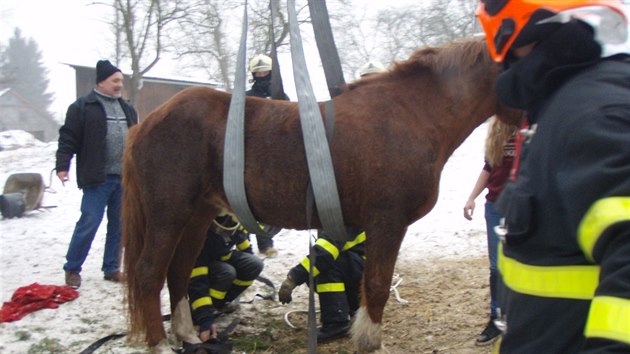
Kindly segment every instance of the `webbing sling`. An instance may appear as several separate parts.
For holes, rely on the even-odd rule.
[[[329,92],[331,99],[341,93],[341,87],[345,84],[339,56],[336,47],[333,36],[325,0],[308,0],[309,11],[311,16],[314,34],[316,42],[322,63],[327,83]]]
[[[244,4],[242,31],[241,39],[237,56],[235,83],[231,98],[228,115],[224,147],[224,163],[223,184],[227,199],[238,220],[250,233],[259,234],[267,234],[257,222],[250,209],[247,201],[244,178],[244,133],[245,83],[245,68],[247,25],[248,18],[247,13],[247,0]]]
[[[324,230],[334,239],[345,236],[345,230],[329,147],[326,143],[324,128],[320,111],[315,98],[307,70],[295,8],[295,0],[288,0],[288,7],[290,34],[291,49],[294,77],[298,99],[301,126],[305,147],[308,167],[319,217]]]
[[[277,55],[277,49],[275,37],[274,26],[276,15],[277,17],[278,10],[276,6],[278,0],[270,0],[270,10],[271,16],[270,25],[271,47],[272,70],[271,85],[271,99],[277,99],[282,100],[286,99],[282,81],[281,72],[279,67],[279,63]]]
[[[309,244],[308,265],[307,269],[309,276],[308,280],[309,288],[308,313],[308,342],[308,354],[315,354],[317,346],[316,337],[317,339],[316,314],[314,298],[314,278],[319,271],[315,269],[315,259],[313,238],[309,236]],[[325,101],[325,125],[327,142],[330,143],[334,132],[334,109],[332,100]],[[311,229],[311,218],[313,214],[314,199],[312,185],[309,181],[306,199],[307,228]],[[344,233],[346,237],[348,236]]]

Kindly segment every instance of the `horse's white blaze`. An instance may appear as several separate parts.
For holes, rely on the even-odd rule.
[[[171,354],[174,352],[173,351],[169,345],[168,340],[164,337],[157,345],[150,348],[150,353],[153,354]]]
[[[359,353],[372,353],[381,348],[381,325],[377,323],[372,322],[365,307],[361,306],[357,312],[351,329],[352,339]]]
[[[201,342],[193,326],[192,318],[188,301],[183,297],[178,303],[176,307],[171,320],[173,333],[175,334],[178,340],[194,344]]]

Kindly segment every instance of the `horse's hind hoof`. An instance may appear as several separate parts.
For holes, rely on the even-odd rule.
[[[166,338],[164,338],[156,345],[150,348],[150,353],[153,354],[172,354],[173,352]]]

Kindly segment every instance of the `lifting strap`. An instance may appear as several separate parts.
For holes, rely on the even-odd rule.
[[[248,17],[247,12],[248,5],[246,0],[244,6],[242,33],[237,58],[234,89],[231,96],[226,129],[224,148],[223,184],[227,199],[239,222],[251,233],[264,235],[266,233],[257,222],[248,204],[245,188],[244,175],[244,137],[245,133],[244,120],[245,96],[245,67],[247,28]]]
[[[345,84],[340,60],[333,36],[325,0],[308,0],[308,4],[312,22],[314,34],[324,71],[330,96],[332,98],[340,94],[342,86]]]
[[[319,218],[324,230],[335,239],[340,238],[345,240],[345,229],[329,146],[326,142],[325,132],[319,107],[316,101],[310,80],[303,51],[302,42],[295,9],[295,0],[288,0],[288,8],[292,59],[295,84],[297,92],[301,126],[305,146],[308,168]]]
[[[275,99],[284,100],[286,99],[277,54],[277,49],[274,29],[275,27],[275,18],[277,17],[278,11],[276,7],[278,0],[270,0],[270,10],[271,16],[270,27],[269,31],[271,39],[271,52],[272,66],[271,89],[271,99]]]

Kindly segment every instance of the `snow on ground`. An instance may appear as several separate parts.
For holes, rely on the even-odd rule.
[[[56,177],[49,179],[55,160],[56,143],[40,143],[19,132],[2,133],[0,143],[0,183],[4,183],[12,173],[39,172],[53,191],[45,193],[43,205],[51,208],[29,212],[21,218],[0,220],[0,293],[2,302],[8,301],[17,288],[36,282],[47,285],[63,285],[65,254],[74,226],[79,216],[79,208],[82,195],[71,173],[70,180],[64,188]],[[103,280],[101,265],[106,224],[104,220],[97,234],[82,272],[83,282],[80,292],[80,297],[55,309],[40,310],[14,322],[0,324],[0,353],[51,352],[52,348],[60,348],[58,352],[78,352],[98,339],[113,333],[126,332],[126,318],[122,301],[122,286]],[[485,123],[477,129],[455,152],[448,161],[442,175],[440,195],[436,206],[430,214],[410,226],[401,249],[399,262],[409,259],[457,258],[486,255],[486,245],[482,195],[477,200],[477,212],[472,222],[463,218],[463,206],[482,167],[483,144],[487,128]],[[307,253],[310,231],[284,230],[274,238],[279,257],[265,259],[264,275],[279,285],[289,269]],[[145,351],[143,347],[134,347],[120,342],[105,352],[118,353],[136,353]],[[162,291],[163,313],[169,313],[167,291]]]

